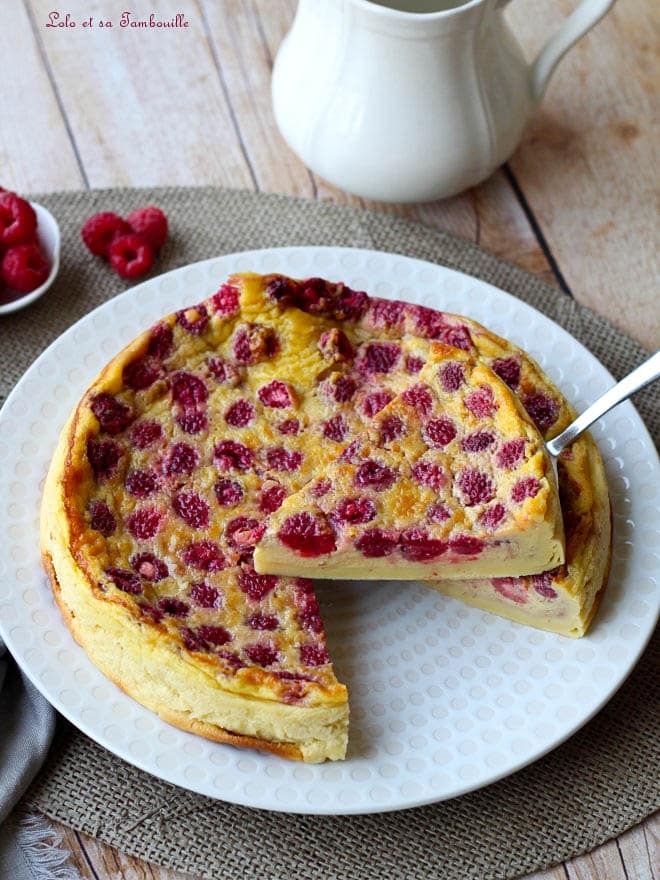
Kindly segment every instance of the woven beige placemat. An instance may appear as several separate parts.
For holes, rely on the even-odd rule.
[[[27,796],[24,804],[141,858],[207,878],[255,876],[263,880],[333,878],[441,878],[445,880],[495,880],[539,869],[590,849],[634,825],[660,806],[660,744],[657,682],[660,639],[656,638],[631,676],[607,707],[571,740],[529,768],[486,789],[442,804],[398,813],[361,817],[305,817],[261,812],[217,802],[171,786],[119,760],[64,723],[46,766]],[[171,237],[155,269],[163,271],[221,253],[279,245],[342,245],[393,251],[451,266],[487,280],[537,307],[576,336],[619,378],[644,359],[644,350],[606,321],[532,276],[489,255],[470,243],[388,215],[282,197],[208,189],[117,190],[58,194],[38,197],[59,219],[63,234],[62,270],[53,290],[31,308],[0,320],[0,401],[37,354],[74,321],[124,287],[103,262],[88,257],[78,235],[84,218],[98,210],[128,211],[149,202],[160,204],[171,218]],[[660,436],[660,394],[653,387],[638,397],[637,405],[656,441]]]

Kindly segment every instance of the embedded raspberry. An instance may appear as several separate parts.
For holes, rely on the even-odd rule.
[[[110,244],[107,251],[110,265],[122,278],[130,280],[144,275],[153,266],[154,254],[153,249],[141,236],[134,234],[127,234],[114,239]]]
[[[125,482],[126,488],[129,494],[138,498],[145,498],[154,492],[157,487],[157,478],[155,472],[148,470],[135,470],[128,475]]]
[[[492,389],[486,385],[481,385],[465,399],[465,406],[476,418],[491,418],[498,408],[498,405],[494,398]]]
[[[252,450],[242,444],[232,440],[223,440],[215,445],[213,456],[214,462],[219,469],[223,471],[234,469],[241,471],[246,471],[252,466],[254,458]]]
[[[355,485],[362,487],[370,487],[377,491],[383,491],[390,487],[396,480],[396,472],[391,468],[375,460],[367,460],[358,467],[355,473],[353,481]]]
[[[191,585],[190,594],[190,598],[193,604],[202,608],[218,608],[221,604],[221,596],[219,590],[205,582],[196,582]]]
[[[430,308],[418,305],[410,305],[408,309],[409,313],[414,320],[417,331],[422,337],[436,339],[447,329],[446,317],[441,313]]]
[[[451,511],[447,505],[440,502],[430,506],[426,512],[426,515],[429,521],[436,524],[439,524],[451,518]]]
[[[522,400],[523,406],[538,428],[542,433],[547,431],[553,426],[557,419],[559,414],[559,407],[556,401],[547,395],[542,393],[534,393],[525,396]]]
[[[457,326],[447,326],[435,337],[447,345],[467,351],[471,350],[472,342],[468,329],[463,325]]]
[[[208,572],[218,572],[223,570],[226,566],[226,561],[217,543],[209,540],[204,540],[192,543],[183,550],[181,557],[184,563],[189,566],[196,569]]]
[[[221,315],[227,316],[236,313],[239,307],[239,293],[238,289],[231,285],[227,284],[223,284],[219,290],[211,298],[215,312]]]
[[[240,483],[229,479],[221,478],[214,484],[214,490],[218,504],[222,507],[231,507],[236,505],[242,500],[244,493],[243,488]]]
[[[164,212],[153,204],[133,211],[127,218],[127,222],[133,232],[143,237],[155,251],[159,251],[165,243],[168,233],[168,221]]]
[[[102,479],[109,479],[114,475],[119,461],[124,451],[121,445],[115,441],[109,440],[100,440],[92,438],[87,442],[87,456],[96,477]]]
[[[259,389],[258,394],[259,399],[264,406],[275,408],[285,408],[293,405],[293,396],[288,384],[279,380],[274,380]]]
[[[364,556],[368,558],[380,558],[390,555],[394,550],[397,544],[396,538],[380,529],[375,528],[366,531],[356,540],[355,545],[356,549]]]
[[[119,568],[108,568],[104,570],[116,587],[124,592],[134,595],[140,595],[143,591],[143,587],[139,577],[134,573],[128,570]]]
[[[478,431],[466,436],[462,441],[461,445],[464,451],[475,453],[483,452],[491,446],[495,441],[495,437],[493,433],[486,431]]]
[[[414,479],[418,482],[427,486],[437,492],[444,487],[447,478],[443,468],[441,466],[430,461],[419,461],[412,467],[411,472]]]
[[[386,374],[391,372],[394,368],[400,356],[400,346],[394,343],[369,343],[362,351],[356,365],[360,372],[367,374]]]
[[[127,519],[127,526],[131,534],[137,539],[142,540],[146,540],[154,537],[157,533],[164,517],[163,512],[156,508],[152,507],[137,508]]]
[[[519,385],[521,373],[521,368],[520,363],[513,357],[511,358],[494,360],[490,365],[492,370],[511,388],[515,390]]]
[[[278,347],[276,335],[272,327],[257,324],[247,323],[239,326],[234,333],[232,341],[232,348],[235,360],[240,364],[254,364],[269,358],[277,352]]]
[[[513,501],[519,503],[523,502],[527,498],[534,498],[540,490],[541,486],[539,481],[534,477],[528,477],[518,481],[513,487],[511,495]]]
[[[482,552],[485,546],[485,542],[481,539],[468,535],[460,535],[451,539],[449,543],[452,551],[458,555],[462,555],[475,556]]]
[[[130,424],[133,419],[133,413],[130,407],[112,396],[104,391],[92,398],[91,407],[93,413],[99,422],[101,430],[113,435],[120,433]]]
[[[295,605],[298,610],[297,619],[301,626],[311,632],[317,633],[321,633],[323,629],[323,625],[320,616],[318,603],[313,588],[313,584],[310,579],[302,578],[296,578],[296,589],[294,595],[294,601]]]
[[[359,450],[359,440],[355,439],[345,448],[339,457],[339,461],[354,463],[359,460],[358,454]]]
[[[208,503],[197,493],[192,491],[188,492],[180,492],[173,500],[172,505],[175,513],[185,521],[191,528],[200,529],[208,527],[210,510]]]
[[[466,506],[473,506],[491,501],[495,495],[495,488],[492,480],[487,474],[472,468],[463,471],[458,478],[458,485],[465,499]]]
[[[90,524],[92,528],[97,531],[105,537],[108,537],[113,534],[116,528],[116,521],[114,516],[105,502],[98,500],[89,502],[88,511],[90,515]]]
[[[393,395],[388,391],[383,389],[379,389],[368,395],[362,402],[362,410],[365,416],[372,417],[384,408],[393,399]]]
[[[326,494],[330,491],[332,485],[329,479],[325,478],[321,478],[316,484],[311,487],[310,492],[312,496],[317,498],[321,497]]]
[[[506,513],[504,506],[500,503],[496,503],[482,512],[479,517],[479,524],[488,529],[495,529],[500,524]]]
[[[410,374],[416,374],[421,371],[424,365],[424,360],[420,357],[414,355],[406,355],[405,362],[405,367],[406,371]]]
[[[151,421],[147,421],[134,424],[131,430],[130,437],[132,443],[135,448],[139,450],[143,450],[154,444],[162,435],[162,429],[159,423]]]
[[[293,436],[298,434],[300,428],[300,424],[298,419],[289,419],[282,422],[278,425],[278,430],[280,434]]]
[[[142,553],[133,555],[130,560],[131,567],[143,578],[151,582],[158,582],[168,577],[169,571],[166,563],[150,552],[144,552]]]
[[[524,438],[517,438],[512,440],[506,441],[498,452],[495,459],[498,466],[510,470],[515,469],[521,462],[523,458],[526,442]]]
[[[325,648],[318,645],[302,645],[300,648],[300,659],[303,665],[310,667],[315,667],[325,665],[330,663],[330,658]]]
[[[48,279],[50,272],[50,265],[37,243],[30,243],[10,247],[2,258],[0,273],[3,282],[8,288],[21,293],[28,293],[38,288]]]
[[[368,498],[345,498],[341,500],[332,514],[332,518],[340,522],[346,522],[352,524],[368,523],[376,517],[376,508],[374,502]]]
[[[402,420],[398,416],[392,415],[388,415],[381,420],[379,427],[379,443],[382,445],[397,439],[405,433],[405,426]]]
[[[266,456],[269,467],[276,471],[285,472],[293,472],[299,468],[303,459],[303,453],[296,451],[290,451],[282,447],[275,447],[267,450]]]
[[[247,426],[254,417],[255,413],[255,408],[246,399],[242,398],[234,402],[226,411],[224,416],[225,420],[230,426],[240,428]]]
[[[463,367],[459,362],[451,361],[440,366],[438,373],[442,386],[445,392],[450,393],[457,391],[464,382],[465,378]]]
[[[175,617],[180,618],[186,617],[189,613],[189,608],[188,604],[174,597],[164,597],[158,600],[157,606],[158,610],[165,614]]]
[[[192,651],[205,651],[209,650],[209,646],[195,630],[187,627],[181,627],[180,632],[186,648]]]
[[[328,383],[324,383],[324,390],[327,389],[331,397],[338,402],[342,403],[350,401],[354,395],[357,389],[357,384],[354,379],[348,376],[341,376]]]
[[[405,390],[401,396],[402,400],[408,405],[412,407],[421,415],[428,415],[431,411],[433,400],[431,395],[426,385],[420,383]]]
[[[326,421],[322,426],[322,430],[325,437],[336,442],[342,442],[345,438],[348,432],[348,426],[341,414],[340,414]]]
[[[276,302],[283,305],[293,305],[296,297],[298,285],[292,280],[283,276],[276,275],[271,277],[266,286],[267,295]]]
[[[528,599],[527,590],[524,582],[522,578],[505,577],[503,578],[495,578],[491,579],[491,583],[496,591],[506,598],[518,604],[525,604]]]
[[[208,419],[204,412],[198,411],[187,411],[177,416],[176,420],[181,430],[190,435],[195,435],[205,430],[208,426]]]
[[[197,628],[197,634],[207,645],[222,646],[232,641],[232,636],[224,627],[216,625],[203,625]]]
[[[320,352],[325,359],[334,362],[347,361],[352,359],[355,353],[352,344],[344,332],[337,328],[333,328],[325,331],[319,336],[318,347]]]
[[[326,524],[320,522],[307,512],[302,512],[293,515],[285,520],[278,533],[278,538],[283,544],[296,552],[302,557],[310,558],[330,553],[336,549],[335,537]]]
[[[144,390],[152,385],[159,378],[161,371],[161,365],[158,358],[151,356],[146,357],[135,360],[126,365],[123,370],[123,383],[135,391]]]
[[[12,192],[3,191],[0,195],[0,246],[12,247],[27,244],[34,240],[37,227],[37,216],[29,202]]]
[[[278,509],[282,504],[287,493],[285,488],[278,483],[267,488],[263,488],[260,497],[259,509],[265,513],[271,513]]]
[[[425,441],[428,446],[435,448],[442,448],[450,443],[456,437],[456,429],[453,423],[449,419],[443,418],[430,420],[424,427],[422,432]]]
[[[183,310],[177,311],[176,315],[177,321],[181,327],[193,335],[199,335],[203,333],[207,327],[209,320],[208,310],[204,304],[198,304]]]
[[[333,316],[338,320],[345,320],[356,321],[360,319],[366,310],[369,304],[369,297],[365,292],[353,290],[347,286],[337,285],[338,296],[334,306]]]
[[[370,301],[370,309],[369,313],[373,327],[382,327],[387,330],[399,329],[398,328],[405,315],[406,304],[400,301],[375,298]]]
[[[532,585],[535,591],[544,598],[553,599],[557,597],[557,592],[551,585],[553,577],[553,572],[544,572],[540,574],[532,576]]]
[[[238,369],[233,365],[219,357],[215,357],[207,359],[207,365],[210,371],[220,384],[227,384],[232,387],[238,384],[240,376]]]
[[[257,665],[265,667],[269,666],[278,661],[279,655],[273,644],[255,644],[245,646],[245,653],[251,662]]]
[[[199,454],[196,449],[184,442],[176,442],[171,448],[163,464],[163,470],[166,475],[191,475],[199,461]]]
[[[423,530],[419,528],[411,528],[401,534],[400,541],[400,547],[402,555],[409,561],[420,562],[432,561],[440,556],[447,550],[448,544],[442,540],[433,539]]]
[[[328,294],[335,290],[335,286],[321,278],[309,278],[300,283],[297,293],[298,302],[296,304],[299,308],[312,313],[331,313],[332,309],[332,302],[331,298]]]
[[[277,576],[259,574],[252,568],[242,568],[238,576],[238,582],[241,590],[253,601],[261,601],[276,587],[278,580]]]
[[[167,357],[171,350],[173,342],[173,332],[171,327],[167,324],[163,323],[159,323],[152,328],[147,351],[148,355],[151,355],[163,359]]]
[[[113,212],[102,212],[88,218],[82,227],[81,234],[85,244],[92,254],[99,256],[108,256],[108,250],[111,243],[117,238],[131,233],[131,228],[125,220]]]
[[[208,397],[208,390],[203,380],[199,376],[187,372],[181,371],[169,376],[169,382],[173,401],[185,408],[189,408],[193,409],[198,405],[204,404]]]
[[[227,525],[225,531],[228,542],[231,546],[241,550],[245,550],[253,548],[263,536],[266,529],[266,524],[255,519],[250,518],[246,516],[240,516],[230,521]]]
[[[257,613],[250,616],[247,620],[247,624],[251,629],[261,631],[273,631],[279,627],[279,622],[277,617],[272,615],[266,615],[261,613]]]

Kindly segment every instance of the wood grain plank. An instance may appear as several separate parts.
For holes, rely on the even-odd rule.
[[[92,28],[45,28],[52,5],[51,0],[28,0],[83,163],[92,186],[150,185],[212,183],[238,187],[253,188],[249,165],[238,138],[218,77],[199,11],[194,4],[185,4],[188,29],[135,29],[118,27],[121,7],[98,0],[70,0],[65,8],[78,22],[92,15],[97,25]],[[170,20],[182,9],[178,0],[160,0],[152,6],[161,20]],[[115,24],[112,28],[98,26],[101,19],[111,17]]]
[[[84,179],[57,100],[32,29],[29,17],[21,0],[2,4],[0,35],[0,120],[0,185],[23,193],[59,189],[73,189],[84,185]]]
[[[631,829],[618,837],[616,842],[620,857],[625,868],[626,876],[631,880],[655,880],[654,873],[654,866],[656,870],[660,864],[660,853],[657,849],[657,833],[655,834],[656,850],[653,858],[648,844],[647,831],[651,834],[660,830],[660,817],[656,816],[650,819],[644,824]]]
[[[606,843],[590,853],[577,857],[566,864],[568,880],[600,880],[600,878],[607,878],[607,880],[631,880],[626,875],[625,867],[621,859],[615,839]]]
[[[657,172],[659,155],[658,140],[660,63],[656,0],[631,0],[616,5],[608,15],[560,64],[544,101],[510,165],[523,191],[575,297],[603,314],[651,349],[660,345],[660,301],[657,284],[660,275]],[[511,23],[530,53],[552,32],[575,5],[574,0],[517,0],[510,10]]]

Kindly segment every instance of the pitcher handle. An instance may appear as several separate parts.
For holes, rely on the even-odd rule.
[[[572,13],[560,26],[556,32],[545,44],[530,67],[530,83],[533,100],[538,103],[543,97],[556,66],[569,49],[593,27],[599,22],[614,4],[617,0],[583,0]],[[496,0],[497,7],[502,7],[508,4],[509,0]]]

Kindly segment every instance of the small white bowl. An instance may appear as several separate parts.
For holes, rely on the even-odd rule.
[[[34,202],[30,202],[37,215],[38,222],[37,233],[38,242],[51,265],[51,271],[46,281],[40,286],[31,292],[24,294],[5,304],[0,305],[0,315],[7,314],[23,308],[38,299],[49,289],[56,277],[59,269],[60,249],[60,231],[58,223],[52,214],[43,206]]]

